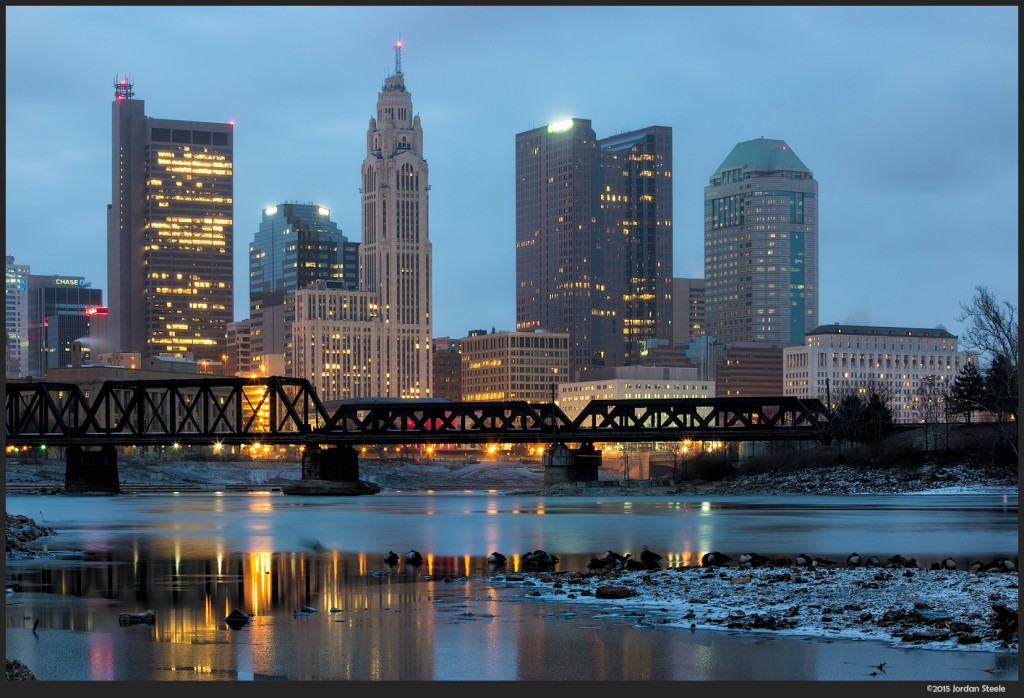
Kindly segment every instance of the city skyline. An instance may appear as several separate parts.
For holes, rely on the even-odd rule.
[[[955,318],[978,284],[989,287],[1000,300],[1017,301],[1017,7],[855,8],[633,8],[630,18],[646,20],[643,48],[623,50],[622,8],[537,8],[7,7],[7,253],[37,274],[81,275],[106,289],[106,206],[109,202],[109,106],[117,76],[130,76],[147,111],[161,118],[235,123],[234,320],[248,317],[248,250],[265,207],[291,200],[324,205],[349,239],[360,242],[360,171],[372,101],[394,67],[393,42],[403,38],[403,68],[425,130],[423,153],[431,168],[430,225],[433,248],[433,336],[463,337],[476,328],[515,329],[515,135],[562,118],[589,119],[601,137],[657,125],[672,127],[674,146],[674,277],[703,278],[703,189],[723,158],[737,143],[762,137],[787,141],[820,182],[820,322],[961,329]],[[302,54],[262,50],[283,26],[303,26]],[[181,60],[169,60],[184,31],[192,31],[194,44]],[[518,43],[547,51],[516,51]]]

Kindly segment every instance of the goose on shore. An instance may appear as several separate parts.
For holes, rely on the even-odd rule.
[[[632,571],[644,570],[649,569],[649,565],[635,558],[631,554],[627,554],[624,559],[623,566],[625,570]]]
[[[722,553],[717,551],[713,551],[703,555],[701,559],[701,563],[703,567],[720,566],[732,561],[731,557]]]
[[[766,556],[751,552],[739,555],[739,561],[741,565],[753,567],[759,567],[766,566],[771,561]]]
[[[640,554],[640,561],[646,564],[656,563],[662,559],[661,555],[649,550],[648,546],[645,545]]]

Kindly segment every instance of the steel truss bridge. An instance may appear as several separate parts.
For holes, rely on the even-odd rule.
[[[729,441],[820,440],[828,421],[828,411],[820,401],[787,397],[771,397],[592,401],[575,419],[569,419],[556,404],[519,401],[491,402],[447,402],[432,400],[369,400],[340,403],[328,409],[305,378],[259,377],[203,377],[166,380],[117,380],[105,382],[91,395],[76,384],[41,382],[6,382],[5,435],[7,445],[51,445],[55,446],[209,444],[319,444],[342,445],[525,443],[557,442],[572,443],[663,442],[687,439]]]

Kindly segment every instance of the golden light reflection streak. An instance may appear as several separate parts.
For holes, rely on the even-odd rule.
[[[271,569],[272,556],[271,552],[252,552],[249,556],[249,579],[251,614],[260,615],[265,608],[269,608],[269,600],[271,596],[272,575],[268,573]]]
[[[465,554],[464,558],[465,572],[465,576],[468,577],[470,576],[470,556]]]

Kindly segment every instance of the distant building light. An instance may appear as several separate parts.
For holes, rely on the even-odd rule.
[[[265,215],[270,216],[274,215],[276,214],[278,209],[277,206],[270,206],[265,209]]]
[[[330,213],[329,209],[328,209],[324,207],[319,207],[318,210],[319,215],[326,217],[329,217]]]

